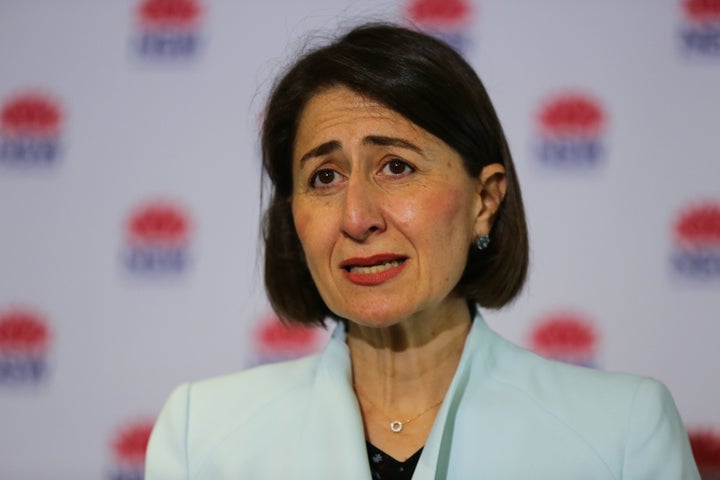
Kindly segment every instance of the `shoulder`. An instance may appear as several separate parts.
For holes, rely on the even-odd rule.
[[[310,386],[317,368],[319,355],[312,355],[301,359],[259,366],[237,373],[207,379],[186,384],[187,395],[191,398],[193,410],[198,409],[210,408],[214,410],[239,409],[247,411],[270,402],[277,398],[286,396],[304,389]]]
[[[179,392],[172,395],[169,403],[176,397],[180,397],[175,401],[186,404],[188,419],[195,425],[194,436],[202,435],[201,428],[209,434],[215,430],[230,428],[229,423],[233,423],[235,428],[265,409],[271,408],[280,401],[286,408],[302,404],[305,396],[311,389],[318,363],[319,355],[314,355],[300,359],[259,366],[240,372],[189,383],[179,388]]]
[[[552,438],[572,446],[577,452],[618,477],[627,478],[696,478],[686,432],[669,391],[662,383],[652,378],[622,373],[607,372],[546,359],[512,344],[493,333],[487,358],[487,386],[481,390],[499,395],[506,410],[512,410],[512,420],[534,426],[533,432],[528,432],[529,442],[538,442],[533,447],[544,448],[541,444]],[[647,472],[656,472],[657,476],[647,476]]]
[[[667,389],[658,381],[650,378],[626,373],[608,372],[592,368],[574,365],[545,358],[519,347],[492,332],[493,339],[488,357],[490,378],[547,407],[553,409],[557,406],[562,412],[570,413],[577,409],[584,411],[589,407],[602,403],[606,406],[606,411],[618,414],[622,412],[612,407],[629,406],[639,393],[641,397],[645,394],[667,396]]]
[[[258,418],[271,419],[279,424],[297,415],[307,404],[319,361],[319,354],[297,360],[261,366],[237,373],[184,384],[175,389],[164,405],[151,435],[146,458],[146,478],[159,479],[182,478],[201,467],[204,458],[227,438],[240,432],[250,435],[258,430],[257,425],[251,426]]]
[[[490,361],[494,364],[489,378],[523,397],[530,403],[576,431],[599,434],[623,431],[630,420],[650,408],[658,413],[664,409],[675,409],[672,398],[666,387],[655,379],[626,373],[610,372],[565,363],[545,358],[523,349],[497,336]]]

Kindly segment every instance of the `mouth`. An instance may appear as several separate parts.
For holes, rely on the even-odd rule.
[[[368,257],[362,257],[348,258],[340,263],[340,267],[348,272],[359,273],[377,273],[400,265],[407,260],[407,257],[395,254],[382,253]]]
[[[345,259],[340,265],[345,277],[354,284],[365,287],[378,286],[398,276],[404,269],[407,263],[408,257],[394,254],[380,254],[369,257]]]
[[[380,273],[399,266],[406,260],[404,259],[396,259],[369,265],[343,265],[342,268],[349,273],[362,274],[373,274]]]

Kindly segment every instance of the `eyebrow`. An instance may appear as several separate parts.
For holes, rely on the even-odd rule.
[[[400,138],[375,135],[370,135],[363,139],[363,145],[388,146],[393,146],[410,150],[422,155],[423,153],[422,149],[416,145],[406,140]]]
[[[306,153],[301,157],[299,162],[301,167],[307,160],[311,158],[329,154],[330,153],[341,148],[341,144],[338,140],[333,140],[324,143],[312,149]]]
[[[365,137],[362,141],[363,145],[382,146],[393,146],[410,150],[420,154],[424,153],[422,149],[416,145],[406,140],[400,138],[376,135],[370,135]],[[307,152],[300,158],[299,162],[301,167],[310,158],[326,155],[342,147],[341,143],[335,139],[324,143],[314,148]]]

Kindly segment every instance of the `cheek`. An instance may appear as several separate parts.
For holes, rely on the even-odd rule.
[[[296,232],[302,243],[308,228],[308,218],[302,214],[298,214],[293,208],[293,221]]]
[[[307,214],[302,208],[296,208],[294,203],[292,207],[293,220],[295,229],[304,250],[307,243],[307,236],[311,230],[311,226],[312,216]]]
[[[292,209],[294,226],[307,260],[309,264],[316,263],[319,259],[319,257],[328,246],[330,227],[331,222],[329,217],[323,209],[316,205],[308,205],[304,202],[292,205]]]
[[[426,260],[429,253],[429,261],[427,265],[439,283],[440,288],[453,288],[459,280],[466,265],[469,246],[472,241],[473,229],[471,218],[471,206],[468,198],[463,191],[458,189],[445,191],[426,206],[426,221],[430,228],[425,231],[427,242],[424,246]]]
[[[444,189],[441,194],[426,192],[409,198],[405,198],[395,211],[395,218],[406,228],[412,229],[423,237],[436,241],[465,240],[472,236],[472,216],[470,212],[470,200],[462,189]]]

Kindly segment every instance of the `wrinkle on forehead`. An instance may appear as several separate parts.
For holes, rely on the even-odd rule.
[[[305,152],[298,151],[301,146],[307,151],[323,143],[336,140],[330,136],[323,136],[323,133],[335,127],[347,125],[359,144],[362,139],[357,137],[361,134],[366,137],[369,133],[378,137],[387,136],[396,136],[397,130],[405,130],[409,139],[419,141],[422,137],[426,136],[434,142],[443,143],[440,139],[422,129],[399,113],[371,98],[362,95],[344,86],[337,86],[323,90],[312,97],[307,103],[300,116],[293,151],[293,159],[295,163]],[[368,120],[377,121],[377,130],[370,132],[360,132],[362,121]],[[391,127],[394,131],[392,135],[388,134]]]

